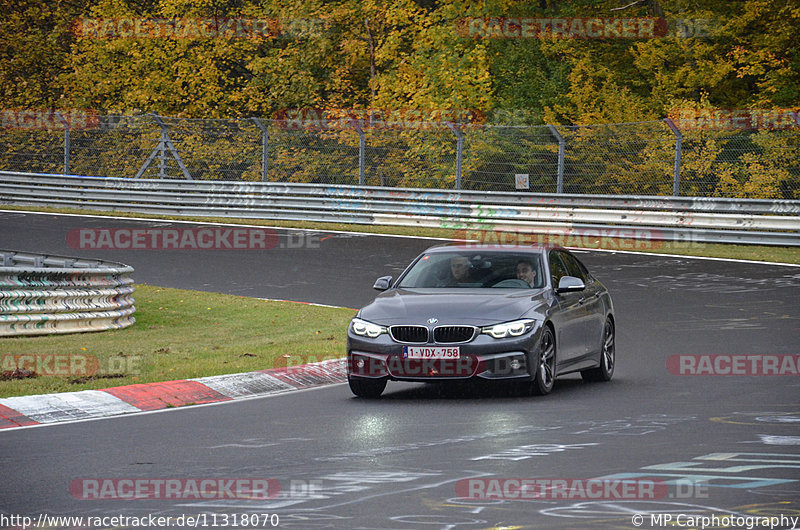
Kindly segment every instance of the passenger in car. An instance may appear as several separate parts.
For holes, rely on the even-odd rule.
[[[516,266],[516,270],[517,278],[526,282],[529,286],[533,287],[536,281],[536,271],[531,262],[527,260],[520,260]]]

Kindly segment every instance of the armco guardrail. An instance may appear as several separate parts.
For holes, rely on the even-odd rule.
[[[0,250],[0,337],[95,331],[124,328],[134,323],[133,281],[130,276],[133,271],[132,267],[119,263]]]
[[[0,203],[84,208],[181,216],[207,216],[414,226],[460,229],[576,232],[605,234],[616,230],[622,237],[684,241],[800,246],[800,201],[788,200],[547,194],[370,187],[311,184],[106,178],[0,172]]]

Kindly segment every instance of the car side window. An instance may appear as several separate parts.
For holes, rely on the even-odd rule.
[[[571,254],[564,252],[559,252],[559,254],[565,264],[568,275],[581,279],[584,283],[587,282],[588,276],[586,268]]]
[[[596,280],[595,279],[589,272],[587,268],[579,259],[574,256],[573,257],[583,273],[585,279],[584,280],[587,284],[592,282]]]
[[[549,256],[549,265],[553,289],[557,287],[561,278],[562,277],[569,274],[561,260],[557,251],[550,251]]]

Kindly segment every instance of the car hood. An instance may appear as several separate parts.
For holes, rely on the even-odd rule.
[[[360,311],[360,318],[383,325],[418,324],[426,326],[428,319],[435,318],[438,325],[457,324],[484,325],[515,320],[522,317],[535,318],[537,313],[541,312],[546,304],[544,290],[529,291],[515,290],[454,288],[456,289],[393,289],[380,294],[374,301]]]

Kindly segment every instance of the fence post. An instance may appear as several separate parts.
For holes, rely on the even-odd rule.
[[[167,146],[166,137],[167,133],[165,125],[161,123],[161,121],[159,118],[159,123],[161,127],[161,133],[158,146],[159,148],[159,178],[163,179],[166,178],[166,152]]]
[[[555,126],[548,124],[547,126],[552,135],[558,142],[558,151],[557,174],[557,188],[556,192],[559,194],[563,193],[564,170],[565,154],[565,140],[555,127]]]
[[[365,134],[360,124],[361,119],[357,122],[355,119],[351,119],[350,123],[359,136],[359,186],[364,186],[365,180],[365,151],[366,147],[365,142]]]
[[[455,134],[457,142],[456,147],[456,176],[455,189],[461,190],[462,184],[462,172],[463,150],[463,132],[451,122],[446,122],[446,124],[451,130]]]
[[[262,182],[267,182],[268,157],[268,140],[269,140],[267,127],[263,124],[259,118],[255,117],[249,118],[258,126],[262,133]]]
[[[673,191],[673,196],[680,196],[680,173],[681,167],[682,145],[682,134],[671,118],[665,118],[664,121],[676,136],[674,166]]]
[[[70,175],[70,157],[71,143],[70,128],[69,124],[65,119],[59,112],[55,112],[55,116],[60,120],[64,127],[64,146],[63,169],[63,175]]]

